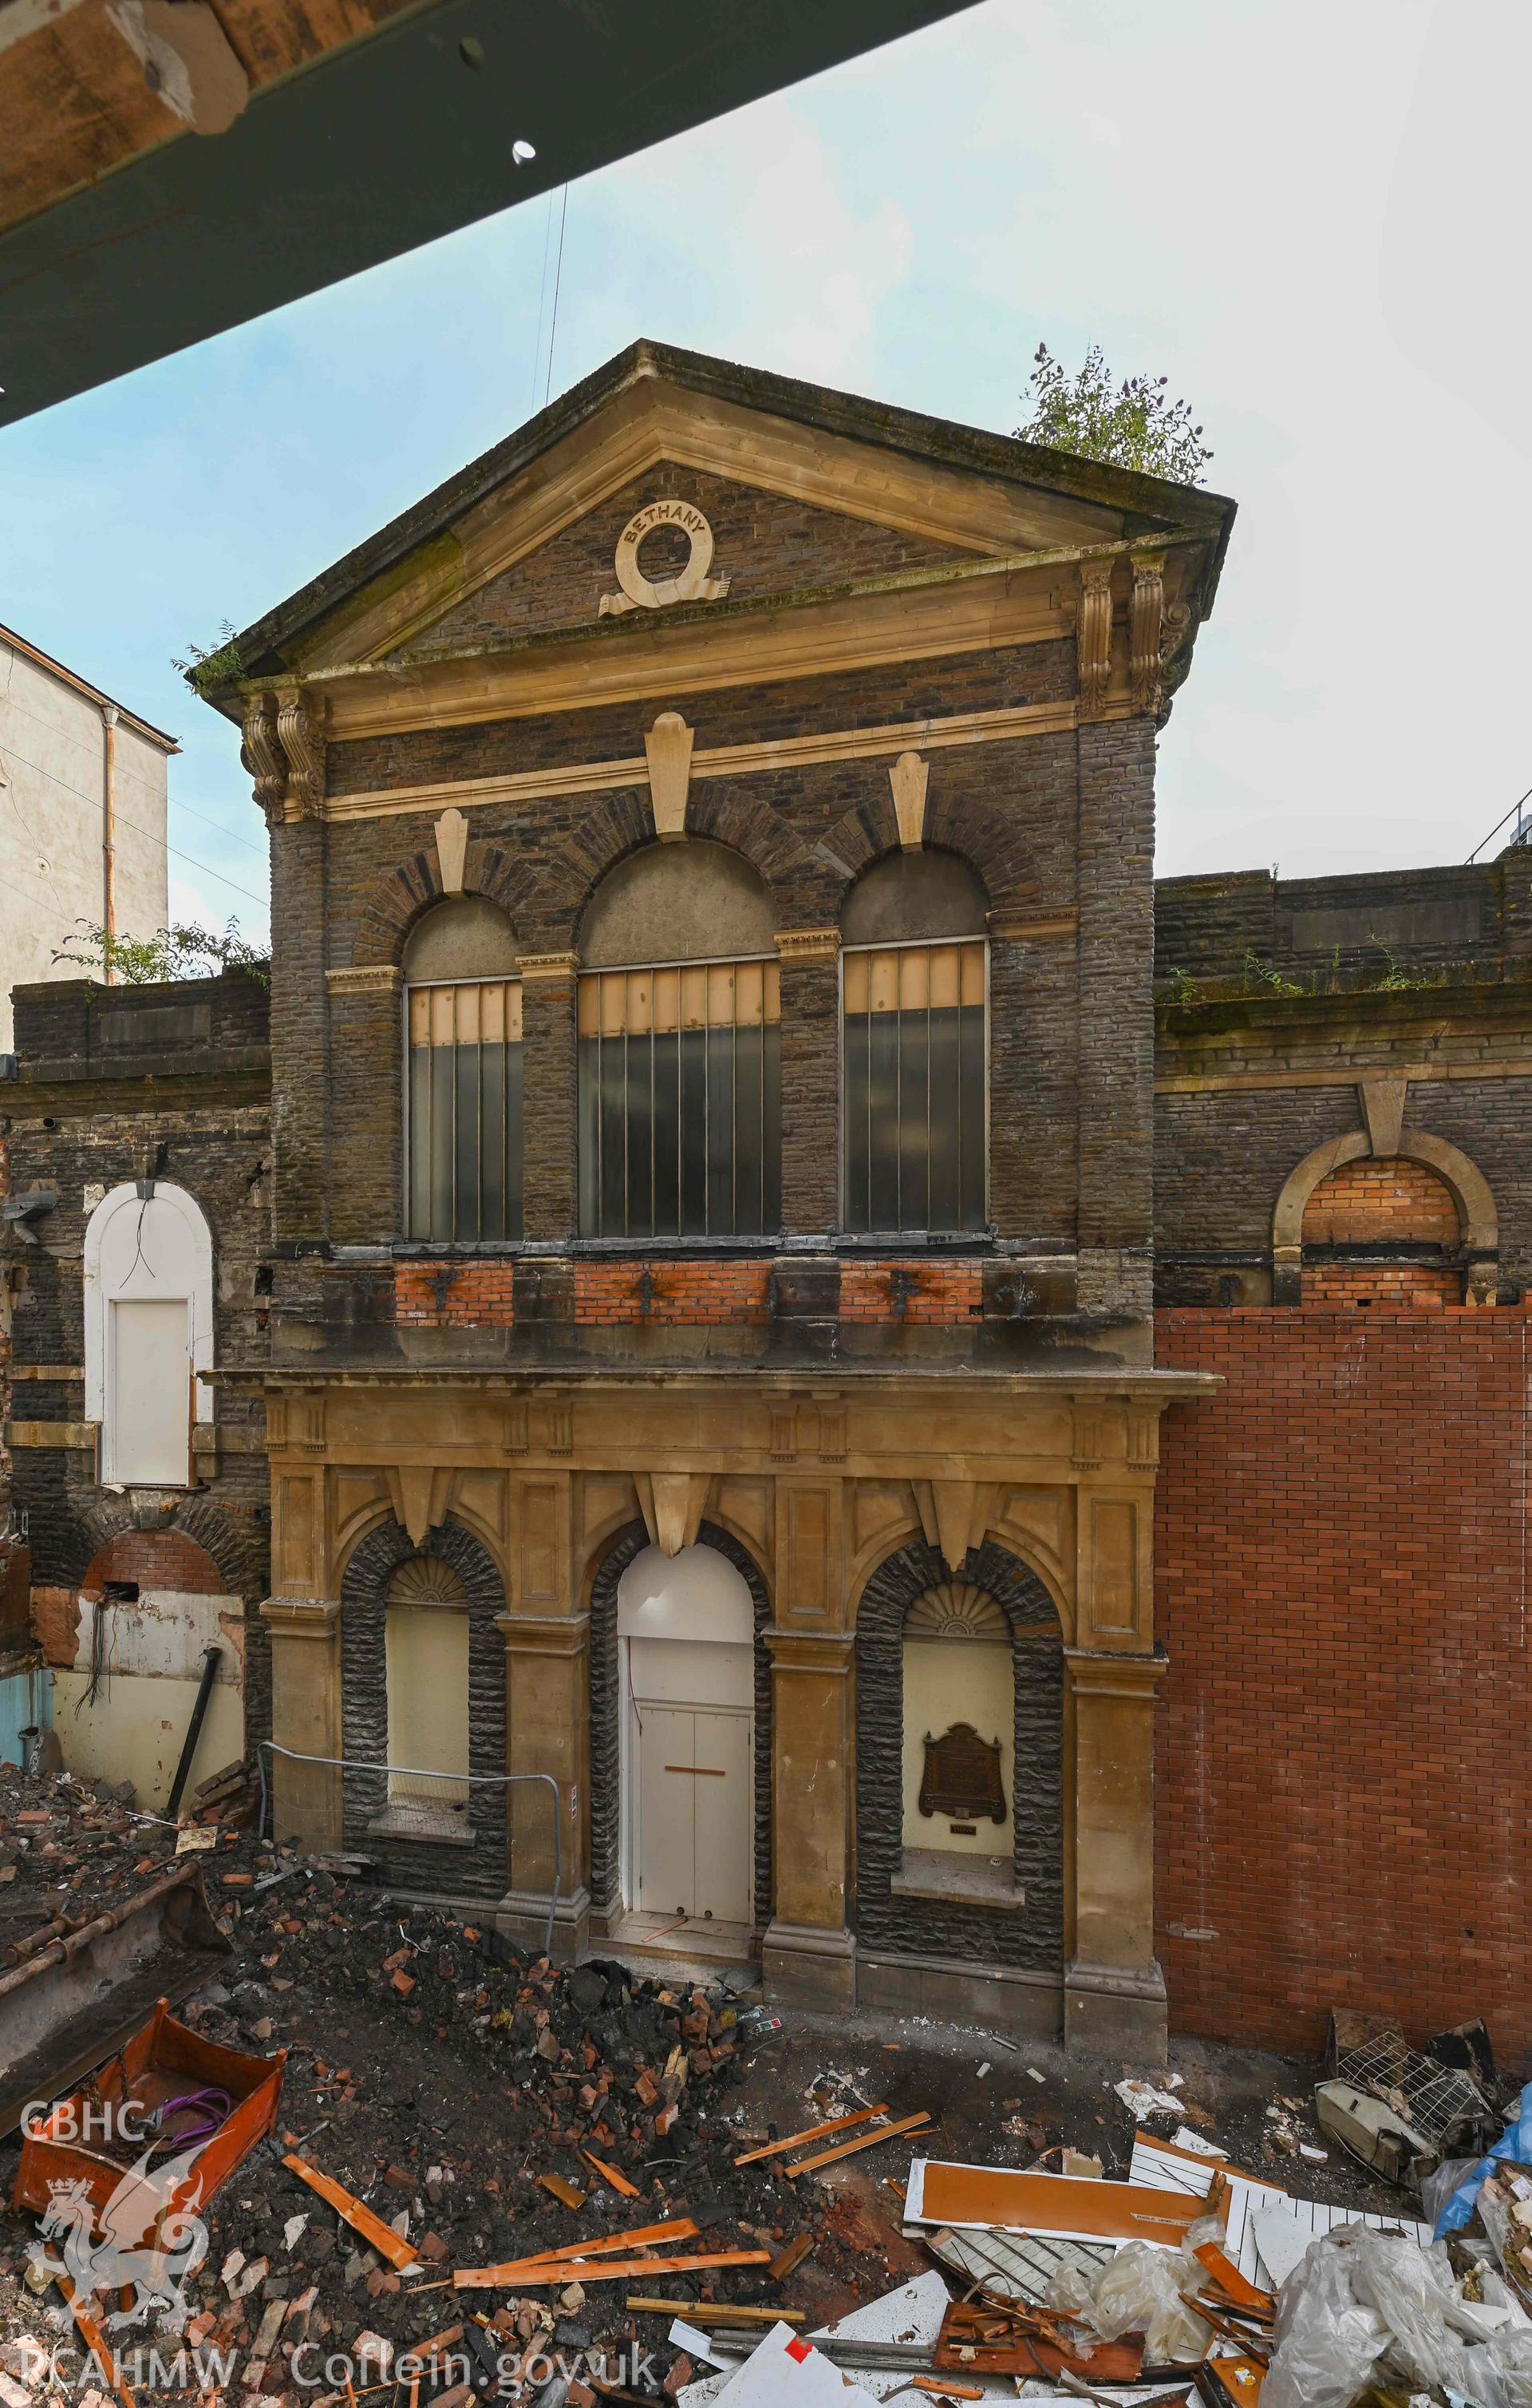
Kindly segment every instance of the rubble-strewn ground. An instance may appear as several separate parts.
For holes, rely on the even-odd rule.
[[[179,2012],[212,2039],[262,2053],[289,2050],[279,2126],[206,2209],[209,2252],[191,2283],[193,2342],[244,2353],[229,2399],[304,2399],[281,2346],[306,2337],[322,2344],[308,2368],[370,2331],[403,2350],[478,2309],[525,2342],[540,2324],[566,2356],[639,2340],[662,2375],[674,2358],[662,2319],[626,2315],[629,2291],[797,2306],[818,2323],[923,2270],[930,2261],[899,2233],[899,2198],[913,2153],[1022,2166],[1064,2141],[1125,2172],[1135,2124],[1110,2086],[1130,2069],[1066,2059],[1059,2051],[927,2023],[792,2017],[767,2030],[723,1988],[641,1978],[604,1960],[565,1971],[516,1955],[467,1919],[392,1900],[365,1883],[221,1827],[217,1848],[201,1858],[208,1896],[234,1944],[228,1967]],[[165,1870],[177,1836],[92,1787],[0,1773],[0,1949],[60,1913],[80,1921]],[[1293,2153],[1321,2143],[1308,2100],[1313,2065],[1184,2043],[1171,2050],[1187,2122],[1249,2168],[1269,2168],[1296,2192],[1399,2213],[1412,2206],[1333,2151],[1322,2163]],[[759,2268],[585,2286],[584,2295],[444,2288],[453,2268],[492,2264],[682,2214],[703,2229],[678,2252],[783,2246],[807,2231],[813,2252],[781,2285]],[[795,2184],[769,2165],[734,2168],[740,2148],[882,2100],[895,2116],[928,2109],[933,2125]],[[282,2149],[296,2147],[390,2223],[404,2214],[423,2273],[395,2274],[281,2163]],[[24,2277],[32,2218],[0,2214],[0,2334],[55,2337]],[[590,2172],[582,2145],[621,2170],[641,2196],[622,2198]],[[587,2195],[573,2211],[538,2186],[541,2174],[557,2174]],[[0,2142],[0,2184],[10,2198],[20,2143]]]

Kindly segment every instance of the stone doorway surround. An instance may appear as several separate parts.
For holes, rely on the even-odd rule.
[[[262,1610],[273,1641],[273,1738],[315,1756],[340,1754],[343,1595],[350,1561],[371,1534],[394,1526],[416,1549],[449,1524],[473,1537],[502,1584],[507,1770],[551,1773],[560,1789],[564,1868],[554,1944],[571,1956],[609,1932],[615,1898],[615,1650],[606,1636],[620,1570],[645,1545],[718,1544],[744,1571],[757,1606],[757,1914],[762,1974],[768,1998],[843,2013],[858,1999],[983,2019],[1098,2054],[1150,2056],[1165,2042],[1165,1990],[1153,1947],[1153,1709],[1166,1660],[1153,1633],[1152,1532],[1159,1413],[1213,1385],[1204,1375],[1127,1368],[998,1375],[910,1371],[836,1377],[683,1371],[517,1380],[488,1373],[271,1374],[266,1387],[273,1508],[273,1594]],[[1062,1666],[1060,1948],[1048,1966],[886,1946],[857,1938],[856,1668],[858,1615],[868,1583],[902,1548],[959,1576],[974,1550],[995,1551],[1058,1616]],[[526,1940],[539,1933],[553,1864],[545,1791],[511,1792],[500,1926]],[[283,1825],[322,1846],[340,1841],[340,1801],[327,1771],[279,1766]]]

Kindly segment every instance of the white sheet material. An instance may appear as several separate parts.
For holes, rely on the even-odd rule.
[[[1344,2207],[1294,2198],[1280,2184],[1215,2166],[1212,2161],[1186,2156],[1140,2133],[1136,2139],[1130,2165],[1130,2184],[1163,2189],[1178,2188],[1196,2197],[1205,2197],[1215,2171],[1224,2171],[1228,2185],[1227,2255],[1248,2280],[1270,2288],[1282,2279],[1263,2258],[1257,2243],[1256,2220],[1274,2205],[1298,2226],[1304,2246],[1343,2222],[1359,2222],[1375,2230],[1399,2232],[1424,2245],[1430,2240],[1429,2227],[1408,2217],[1359,2213]],[[1289,2236],[1273,2226],[1274,2247]]]
[[[753,2352],[727,2380],[717,2397],[731,2408],[842,2408],[849,2380],[828,2359],[799,2338],[784,2322],[770,2327]]]

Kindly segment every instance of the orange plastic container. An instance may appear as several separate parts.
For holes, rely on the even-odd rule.
[[[123,2141],[109,2143],[93,2137],[87,2112],[99,2123],[102,2111],[132,2105],[140,2114],[189,2092],[213,2087],[230,2095],[231,2112],[202,2146],[165,2203],[165,2213],[206,2203],[271,2128],[278,2111],[286,2054],[259,2057],[217,2045],[171,2017],[162,1998],[152,2017],[102,2068],[25,2131],[12,2204],[39,2214],[47,2210],[53,2186],[65,2182],[82,2182],[97,2216],[147,2143]]]

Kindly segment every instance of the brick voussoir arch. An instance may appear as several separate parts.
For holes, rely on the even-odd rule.
[[[590,1778],[590,1890],[595,1911],[614,1914],[621,1905],[622,1775],[621,1686],[617,1626],[617,1591],[623,1571],[651,1541],[641,1519],[614,1534],[594,1573],[590,1594],[589,1671],[591,1745]],[[772,1683],[770,1656],[763,1637],[772,1616],[765,1575],[749,1551],[729,1531],[705,1519],[698,1531],[696,1543],[710,1545],[739,1571],[752,1594],[755,1637],[753,1655],[754,1756],[753,1773],[755,1920],[761,1928],[770,1919],[773,1892],[772,1812]]]
[[[1013,1872],[1025,1902],[1019,1913],[895,1895],[892,1885],[903,1857],[903,1638],[906,1616],[917,1598],[952,1579],[941,1555],[923,1540],[909,1540],[882,1559],[863,1584],[856,1626],[857,1868],[854,1920],[859,1944],[1047,1974],[1062,1972],[1064,1951],[1064,1632],[1054,1599],[1039,1575],[995,1540],[989,1538],[967,1553],[960,1578],[991,1596],[1010,1624],[1013,1731]]]
[[[363,896],[351,956],[352,968],[400,967],[408,936],[415,922],[445,894],[434,841],[379,875]],[[503,910],[515,926],[518,908],[526,904],[526,882],[507,852],[497,843],[470,837],[466,847],[463,893],[486,897]]]
[[[168,1514],[157,1505],[106,1498],[81,1509],[61,1552],[70,1584],[78,1585],[95,1558],[119,1538],[132,1533],[178,1535],[191,1541],[210,1558],[225,1584],[224,1594],[241,1598],[248,1606],[259,1603],[268,1588],[268,1532],[264,1522],[242,1526],[224,1508],[206,1498],[189,1496]]]
[[[1436,1174],[1451,1193],[1457,1211],[1462,1253],[1485,1279],[1498,1257],[1497,1212],[1489,1184],[1475,1164],[1453,1144],[1429,1132],[1402,1126],[1391,1157],[1414,1161]],[[1302,1230],[1305,1210],[1317,1188],[1337,1169],[1374,1154],[1367,1132],[1358,1128],[1317,1146],[1293,1168],[1279,1194],[1273,1213],[1271,1237],[1275,1302],[1296,1304],[1302,1254]]]

